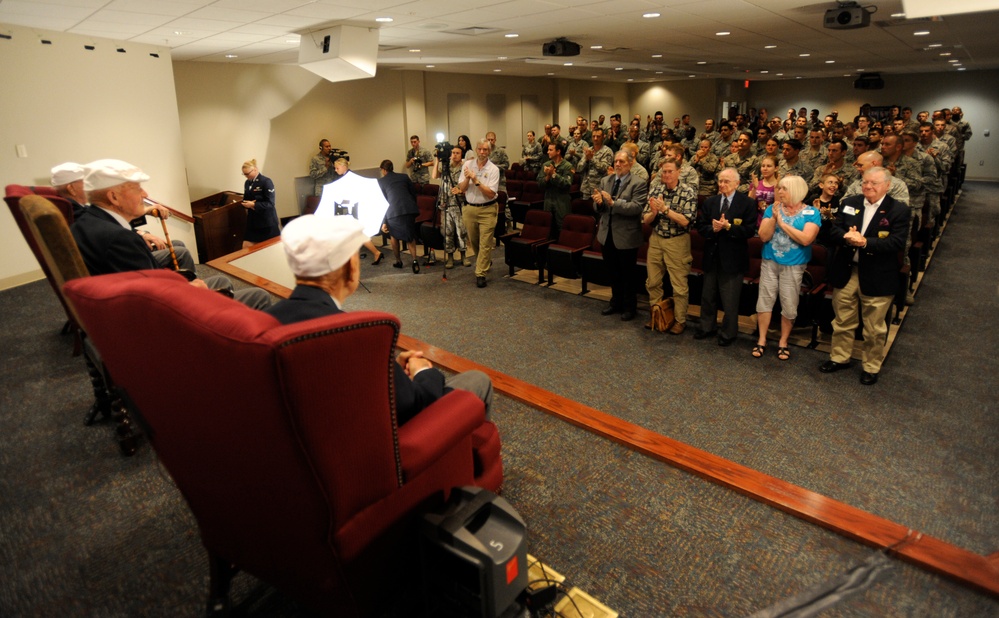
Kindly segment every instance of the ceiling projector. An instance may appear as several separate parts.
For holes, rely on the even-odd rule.
[[[870,25],[870,13],[866,8],[853,3],[842,4],[837,8],[826,11],[824,18],[823,24],[825,28],[834,29],[851,29],[867,27]]]
[[[550,56],[563,57],[570,56],[578,56],[580,53],[580,45],[564,38],[560,38],[553,41],[543,44],[543,56]]]

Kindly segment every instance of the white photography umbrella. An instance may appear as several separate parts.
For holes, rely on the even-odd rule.
[[[315,214],[321,216],[332,216],[336,214],[336,208],[346,209],[348,214],[356,217],[362,224],[366,235],[370,237],[379,234],[382,222],[388,207],[388,203],[376,179],[363,177],[349,170],[345,175],[331,183],[324,185],[321,199]]]

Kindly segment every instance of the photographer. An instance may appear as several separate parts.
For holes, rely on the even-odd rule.
[[[406,160],[404,167],[408,172],[411,179],[414,183],[421,184],[425,184],[429,183],[430,177],[430,168],[434,166],[434,158],[431,152],[420,147],[420,139],[418,135],[412,135],[410,138],[411,149],[407,152]]]
[[[442,208],[442,228],[446,255],[445,269],[454,268],[454,260],[455,242],[458,245],[462,266],[471,267],[471,261],[466,255],[468,235],[462,216],[462,208],[465,203],[464,195],[458,186],[461,181],[461,172],[464,161],[461,146],[451,146],[445,142],[437,146],[437,156],[440,161],[433,171],[433,178],[442,178],[441,189],[441,201],[447,204],[443,208],[439,202],[438,208]]]

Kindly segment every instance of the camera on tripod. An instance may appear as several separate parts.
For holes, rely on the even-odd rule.
[[[445,160],[449,158],[452,150],[454,147],[449,141],[443,141],[435,145],[436,157],[440,160]]]
[[[350,160],[348,151],[336,148],[332,148],[329,157],[331,161],[335,161],[338,159],[342,158],[349,162]]]

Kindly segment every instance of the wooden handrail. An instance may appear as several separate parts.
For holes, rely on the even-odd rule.
[[[168,206],[150,198],[146,198],[146,204],[160,208],[165,208],[175,217],[189,223],[195,223],[195,220],[192,216]]]
[[[496,390],[515,400],[545,412],[646,455],[743,494],[794,516],[870,546],[888,550],[893,555],[922,568],[947,576],[988,594],[999,595],[999,554],[985,557],[841,502],[654,432],[404,335],[400,335],[399,348],[422,351],[425,357],[443,368],[456,372],[478,369],[489,375]]]

